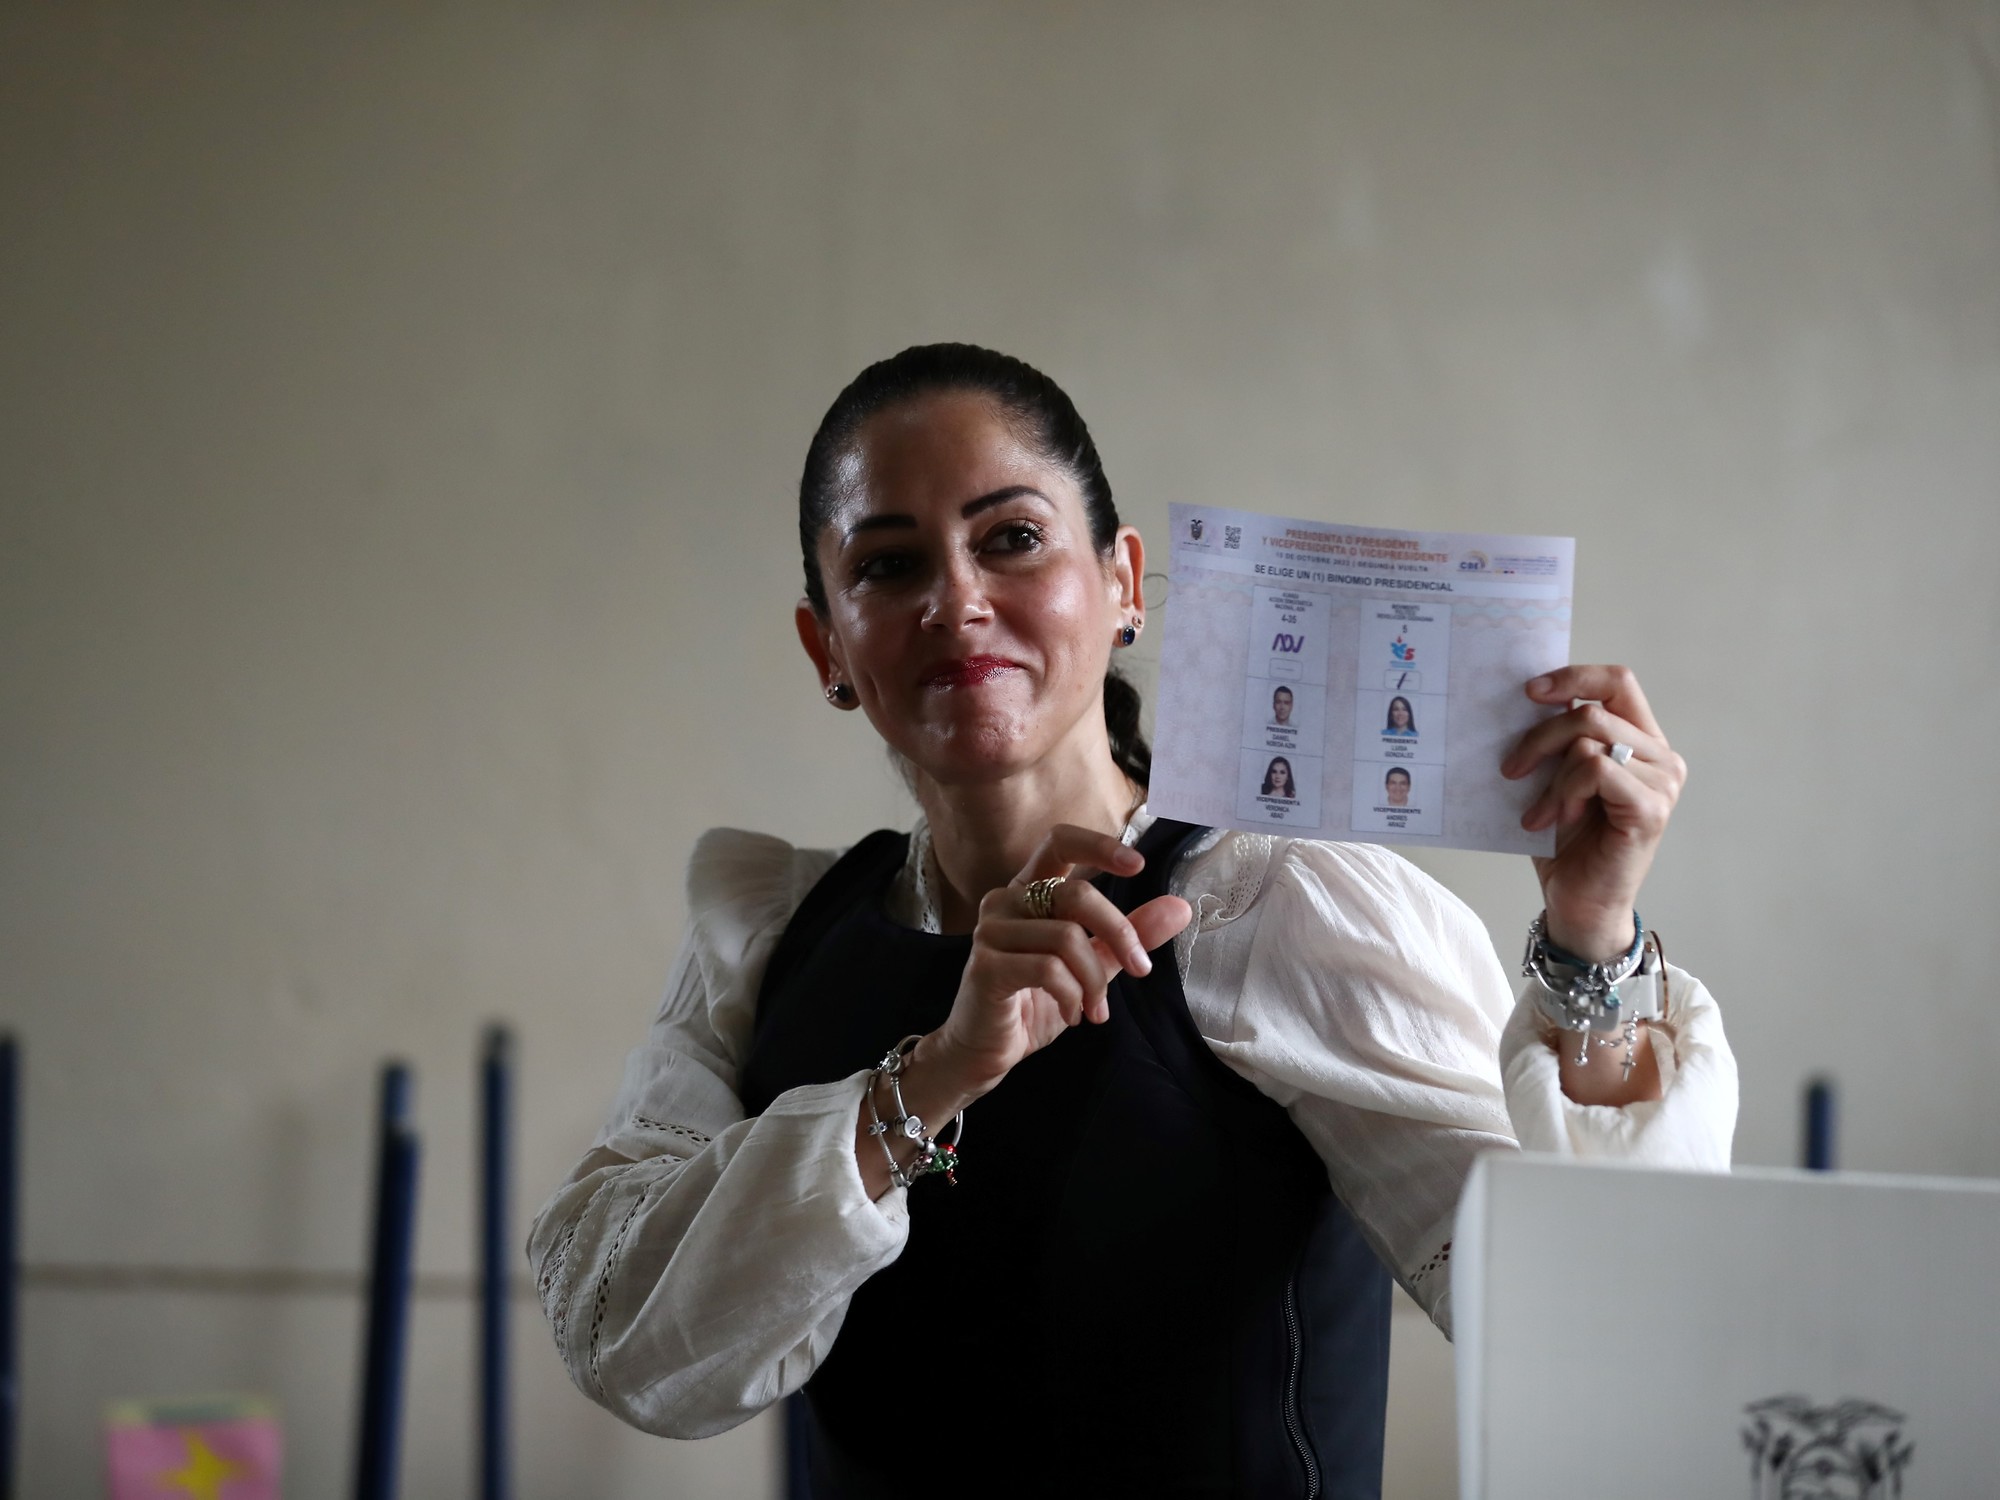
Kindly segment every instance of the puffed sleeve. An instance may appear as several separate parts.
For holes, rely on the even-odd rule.
[[[1514,1146],[1496,1057],[1512,997],[1483,925],[1458,898],[1391,851],[1377,846],[1297,840],[1281,845],[1264,880],[1246,950],[1234,961],[1225,947],[1206,976],[1198,955],[1210,934],[1197,938],[1189,965],[1191,1009],[1207,1009],[1207,993],[1234,994],[1227,1031],[1210,1039],[1219,1055],[1280,1104],[1326,1163],[1332,1185],[1393,1275],[1448,1333],[1449,1239],[1459,1189],[1480,1151]]]
[[[1501,1040],[1500,1058],[1510,1116],[1518,1138],[1525,1149],[1583,1158],[1610,1159],[1689,1170],[1728,1171],[1738,1107],[1737,1069],[1715,1001],[1701,981],[1670,965],[1667,1021],[1650,1023],[1647,1035],[1659,1067],[1663,1088],[1660,1100],[1613,1107],[1577,1104],[1562,1093],[1557,1055],[1546,1039],[1547,1027],[1526,986]]]
[[[1618,1108],[1577,1105],[1562,1093],[1556,1056],[1544,1040],[1531,997],[1513,994],[1485,927],[1461,900],[1394,852],[1377,846],[1297,840],[1279,846],[1241,932],[1197,936],[1186,964],[1190,1007],[1218,1054],[1283,1106],[1326,1163],[1332,1185],[1395,1277],[1448,1335],[1450,1238],[1457,1199],[1473,1160],[1483,1150],[1516,1148],[1726,1171],[1736,1112],[1736,1074],[1715,1003],[1698,980],[1672,970],[1670,1021],[1651,1030],[1665,1088],[1661,1101]]]
[[[872,1202],[861,1181],[852,1146],[865,1075],[786,1092],[756,1119],[747,1119],[734,1088],[753,1030],[757,989],[774,945],[798,903],[834,858],[757,834],[715,829],[698,841],[688,875],[688,928],[663,1002],[643,1044],[629,1056],[622,1087],[596,1143],[539,1213],[530,1231],[529,1254],[555,1341],[572,1379],[586,1394],[632,1424],[660,1435],[691,1439],[728,1430],[801,1385],[832,1346],[855,1289],[899,1255],[908,1231],[904,1194],[897,1189]]]

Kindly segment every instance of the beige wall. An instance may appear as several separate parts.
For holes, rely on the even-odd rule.
[[[361,1260],[370,1071],[391,1052],[418,1065],[426,1156],[421,1262],[435,1272],[467,1265],[472,1048],[485,1018],[508,1017],[523,1035],[522,1194],[537,1199],[585,1145],[668,966],[689,840],[718,821],[835,843],[906,813],[866,727],[821,705],[788,620],[798,581],[787,496],[818,412],[860,364],[915,340],[964,337],[1012,349],[1058,375],[1091,419],[1129,517],[1157,533],[1168,500],[1212,500],[1346,520],[1579,536],[1578,655],[1636,662],[1695,777],[1644,909],[1724,999],[1743,1070],[1742,1160],[1789,1161],[1802,1076],[1840,1075],[1851,1165],[2000,1176],[1995,970],[2000,504],[2000,6],[1988,3],[1437,3],[1395,5],[307,6],[0,6],[0,1009],[29,1046],[26,1253],[31,1262],[351,1268]],[[249,1386],[284,1398],[300,1498],[344,1492],[357,1324],[347,1300],[68,1293],[41,1285],[26,1300],[28,1492],[90,1493],[98,1407],[109,1396]],[[629,1435],[569,1391],[528,1308],[519,1333],[524,1495],[766,1494],[767,1430],[689,1448]],[[445,1299],[419,1306],[409,1493],[464,1493],[470,1444],[468,1309]],[[1393,1494],[1446,1493],[1445,1351],[1404,1321]],[[1536,901],[1526,864],[1470,855],[1427,858],[1512,948]]]

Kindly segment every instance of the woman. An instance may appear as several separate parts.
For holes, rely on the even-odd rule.
[[[1142,630],[1142,539],[1118,521],[1089,431],[1053,382],[1003,355],[951,344],[913,349],[868,369],[835,401],[808,451],[798,513],[807,587],[795,623],[831,706],[864,715],[905,764],[923,816],[910,836],[877,832],[839,856],[723,829],[701,839],[689,870],[690,930],[665,1001],[597,1144],[540,1214],[529,1247],[557,1343],[577,1384],[627,1421],[678,1438],[721,1432],[803,1385],[812,1403],[816,1494],[1374,1495],[1379,1491],[1389,1270],[1448,1332],[1449,1223],[1475,1152],[1510,1145],[1726,1168],[1735,1076],[1707,991],[1676,971],[1670,1022],[1647,1032],[1628,1071],[1614,1049],[1553,1050],[1535,1004],[1514,1004],[1484,929],[1464,906],[1386,849],[1197,830],[1150,817],[1136,695],[1107,665]],[[1633,902],[1685,776],[1628,671],[1580,665],[1526,685],[1535,703],[1593,700],[1539,723],[1501,765],[1512,778],[1554,769],[1523,825],[1558,830],[1558,853],[1539,862],[1548,939],[1582,960],[1623,954],[1634,938]],[[971,1124],[956,1160],[938,1148],[955,1116]],[[911,1180],[943,1163],[960,1185]]]
[[[1293,788],[1291,768],[1287,759],[1283,757],[1274,757],[1269,763],[1260,788],[1260,795],[1294,801],[1297,795]]]
[[[1392,698],[1388,706],[1383,734],[1387,736],[1417,737],[1412,707],[1407,698],[1398,695]]]

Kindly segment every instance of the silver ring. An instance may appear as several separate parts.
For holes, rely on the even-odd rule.
[[[1620,766],[1626,765],[1633,758],[1634,750],[1632,746],[1622,742],[1618,742],[1611,745],[1608,753],[1611,759]]]
[[[1053,918],[1055,911],[1055,895],[1058,887],[1066,883],[1066,877],[1051,877],[1030,882],[1024,889],[1025,903],[1030,916],[1043,919]]]

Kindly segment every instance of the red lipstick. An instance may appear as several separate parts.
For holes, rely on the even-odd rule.
[[[1003,672],[1019,670],[1019,663],[988,654],[940,664],[929,671],[921,681],[926,688],[947,689],[978,685]]]

